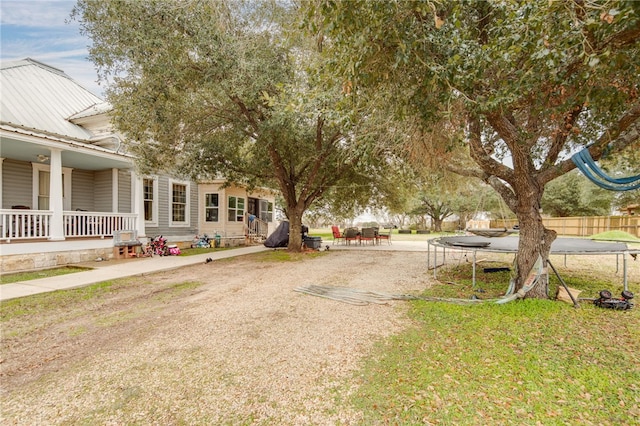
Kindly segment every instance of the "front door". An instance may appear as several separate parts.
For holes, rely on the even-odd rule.
[[[258,199],[249,197],[248,200],[248,206],[247,210],[248,214],[251,214],[259,218],[260,217],[259,212],[259,206],[260,204]]]

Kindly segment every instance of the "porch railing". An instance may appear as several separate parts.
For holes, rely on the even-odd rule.
[[[50,234],[50,223],[52,212],[39,210],[15,209],[4,209],[0,211],[0,238],[8,241],[12,239],[30,239],[47,238]]]
[[[116,231],[125,230],[135,230],[137,214],[72,211],[67,211],[63,213],[63,222],[66,237],[103,237],[107,236],[112,237]]]
[[[63,216],[63,228],[65,237],[112,237],[115,231],[135,229],[137,215],[124,213],[89,212],[79,211],[64,211]],[[43,210],[9,209],[0,209],[0,240],[9,241],[13,239],[45,239],[51,236],[51,224],[52,212]]]
[[[253,220],[247,218],[245,224],[246,234],[250,239],[255,240],[266,239],[268,230],[268,223],[254,216]]]

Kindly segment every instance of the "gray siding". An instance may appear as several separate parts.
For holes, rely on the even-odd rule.
[[[94,191],[95,197],[94,201],[95,211],[104,212],[112,212],[112,171],[110,170],[97,171],[94,176]]]
[[[199,210],[198,196],[199,198],[198,190],[198,186],[196,182],[191,182],[190,188],[190,218],[191,216],[190,223],[191,227],[194,233],[198,233]]]
[[[118,213],[132,213],[131,202],[132,191],[131,182],[131,175],[129,171],[125,170],[119,170],[118,177]]]
[[[169,221],[168,210],[169,203],[168,192],[168,177],[161,176],[158,180],[158,231],[162,234],[166,234],[169,229],[168,226]]]
[[[3,178],[2,181],[3,187],[2,208],[8,209],[15,205],[23,205],[32,208],[37,208],[37,206],[32,206],[32,189],[33,175],[32,166],[29,162],[24,162],[7,159],[4,159],[2,167]]]
[[[78,209],[90,211],[95,211],[94,194],[95,190],[94,173],[93,171],[74,169],[72,173],[72,198],[71,209],[74,210]]]
[[[189,236],[197,234],[198,222],[198,188],[195,182],[190,182],[190,197],[189,201],[190,211],[190,222],[188,226],[169,227],[169,217],[171,206],[169,183],[169,178],[165,176],[160,176],[158,180],[158,227],[146,226],[147,236],[163,235],[168,237],[175,236]]]
[[[111,169],[94,172],[75,168],[71,174],[71,210],[81,209],[89,211],[112,212],[112,173]],[[15,205],[23,205],[33,208],[32,203],[33,169],[31,164],[27,162],[5,159],[2,166],[3,180],[3,188],[2,207],[7,209]],[[130,171],[120,169],[118,178],[119,182],[118,193],[118,213],[132,213],[131,199],[132,189]],[[159,193],[165,197],[165,206],[166,202],[167,181],[164,179],[164,192]],[[160,209],[160,213],[165,215],[165,223],[168,223],[167,211]]]

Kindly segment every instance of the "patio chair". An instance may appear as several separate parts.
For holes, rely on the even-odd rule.
[[[363,243],[371,242],[373,244],[377,243],[376,242],[376,236],[375,229],[370,227],[371,228],[362,228],[360,238],[360,242]]]
[[[392,229],[389,229],[388,232],[382,233],[378,232],[377,237],[379,245],[380,244],[382,240],[386,240],[388,243],[388,245],[391,245],[391,237]]]
[[[338,226],[332,226],[333,240],[333,244],[336,244],[336,240],[340,245],[341,240],[344,244],[345,240],[345,236],[340,232],[340,230]]]
[[[360,236],[358,232],[357,228],[347,228],[344,233],[344,237],[346,244],[350,244],[351,242],[352,241],[359,242],[359,238]]]

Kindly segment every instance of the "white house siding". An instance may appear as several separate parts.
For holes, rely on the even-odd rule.
[[[198,227],[201,233],[206,234],[212,237],[216,234],[220,235],[224,235],[225,230],[226,216],[225,190],[219,187],[222,185],[215,183],[198,184],[199,203],[198,204]],[[218,222],[206,222],[206,194],[218,194]]]
[[[96,211],[94,202],[95,190],[94,172],[85,170],[74,169],[72,173],[72,210],[81,209],[79,210]]]
[[[236,222],[238,221],[230,221],[228,213],[228,200],[231,195],[238,198],[244,198],[244,212],[246,217],[246,213],[248,205],[248,197],[245,189],[232,186],[226,189],[224,198],[221,201],[224,211],[223,217],[226,222],[225,227],[226,236],[242,236],[245,234],[244,227],[244,221]]]
[[[22,205],[27,206],[33,209],[38,206],[32,206],[32,186],[33,176],[32,166],[29,162],[16,161],[9,159],[5,159],[2,166],[3,180],[2,178],[3,185],[2,208],[9,209],[15,205]]]
[[[274,194],[259,190],[249,194],[244,188],[235,186],[223,187],[223,182],[207,182],[198,185],[199,200],[200,200],[198,209],[199,217],[199,228],[201,233],[206,233],[211,236],[218,234],[225,237],[241,237],[245,235],[244,222],[228,221],[228,202],[229,196],[233,196],[245,199],[245,213],[247,213],[249,205],[248,198],[255,198],[268,201],[275,204],[275,198]],[[206,194],[217,193],[219,197],[219,207],[218,222],[207,222],[205,211]],[[268,235],[273,231],[273,222],[270,221]]]

